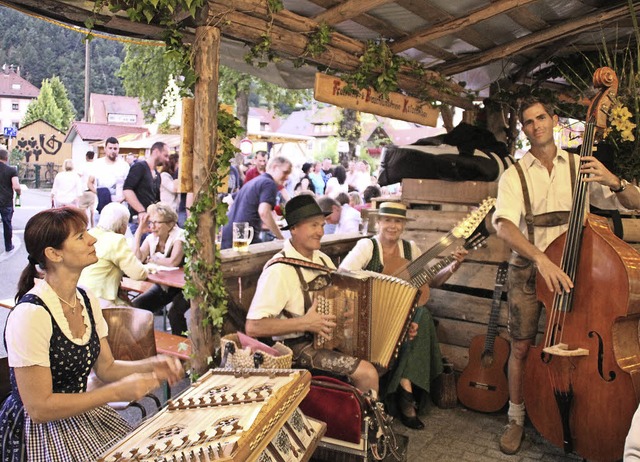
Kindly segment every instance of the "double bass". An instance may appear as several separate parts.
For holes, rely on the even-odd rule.
[[[551,293],[540,276],[537,282],[537,297],[545,305],[547,320],[543,342],[529,349],[524,372],[523,392],[529,418],[540,434],[555,445],[593,461],[614,461],[622,458],[625,440],[634,413],[638,405],[638,394],[632,377],[638,373],[640,353],[638,349],[638,321],[640,314],[640,254],[612,233],[605,219],[585,213],[588,185],[583,180],[588,174],[581,174],[576,183],[567,231],[550,244],[545,252],[575,283],[570,293]],[[594,86],[600,89],[589,107],[580,157],[591,155],[595,140],[606,128],[607,113],[612,108],[618,85],[614,70],[604,67],[594,73]]]

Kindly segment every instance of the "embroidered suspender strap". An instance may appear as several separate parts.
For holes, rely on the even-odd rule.
[[[279,263],[287,264],[294,267],[299,279],[303,295],[304,303],[304,313],[308,311],[312,304],[311,298],[309,294],[309,285],[304,278],[301,271],[301,267],[305,267],[311,269],[325,272],[325,273],[330,274],[336,271],[326,266],[325,260],[321,257],[320,257],[325,266],[303,260],[296,258],[292,258],[284,256],[284,257],[277,258],[269,262],[266,267],[269,267],[274,264]],[[283,309],[284,316],[291,318],[291,313]]]
[[[298,267],[303,267],[328,273],[332,273],[336,271],[335,270],[326,266],[300,259],[287,257],[283,257],[277,258],[269,262],[265,267],[265,268],[269,267],[274,264],[278,263],[282,263],[287,264]]]
[[[523,170],[519,162],[516,162],[514,165],[520,179],[522,190],[525,208],[525,222],[527,227],[528,239],[530,243],[534,244],[534,217],[532,211],[531,202],[528,189],[525,175]]]

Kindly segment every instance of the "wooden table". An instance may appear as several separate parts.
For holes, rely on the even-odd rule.
[[[154,283],[176,288],[183,288],[185,284],[185,278],[184,269],[185,268],[181,267],[176,269],[167,271],[160,271],[153,273],[149,273],[147,277],[147,281]]]

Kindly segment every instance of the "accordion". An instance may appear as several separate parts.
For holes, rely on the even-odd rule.
[[[326,427],[325,423],[306,417],[297,407],[309,390],[310,373],[300,370],[214,369],[205,374],[179,397],[169,401],[168,405],[115,445],[99,458],[97,462],[123,462],[127,461],[152,462],[185,461],[201,462],[224,461],[229,462],[276,461],[282,460],[300,462],[308,460],[324,434]]]
[[[395,277],[368,271],[347,272],[342,270],[331,275],[331,284],[321,290],[314,292],[317,300],[317,309],[319,313],[335,315],[337,325],[328,340],[318,334],[314,334],[314,348],[334,349],[359,358],[367,360],[384,368],[388,368],[391,361],[396,358],[409,326],[420,291],[408,282]]]

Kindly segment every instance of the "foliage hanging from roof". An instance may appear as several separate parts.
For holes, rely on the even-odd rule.
[[[85,26],[91,31],[94,27],[98,13],[106,6],[112,13],[124,12],[131,21],[140,23],[144,22],[157,24],[164,28],[163,37],[166,47],[166,53],[172,56],[178,64],[181,78],[177,82],[183,96],[190,96],[197,77],[195,73],[190,45],[183,41],[185,25],[182,20],[178,20],[180,13],[187,12],[190,16],[195,18],[198,9],[205,5],[206,0],[95,0],[93,10],[94,14],[85,20]]]

